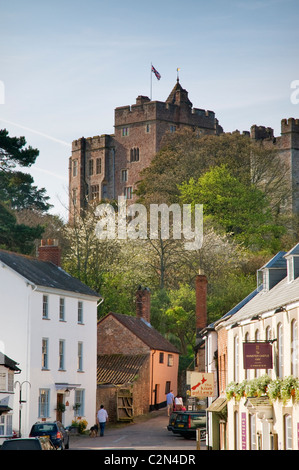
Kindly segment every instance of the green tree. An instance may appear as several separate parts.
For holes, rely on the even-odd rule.
[[[34,180],[30,175],[18,170],[16,170],[17,166],[24,167],[29,167],[34,164],[39,153],[38,149],[35,149],[30,146],[26,147],[26,142],[25,137],[11,137],[5,128],[0,131],[0,201],[10,208],[15,209],[33,208],[43,211],[47,211],[51,206],[48,201],[49,199],[44,188],[40,189],[33,185]]]
[[[18,224],[16,217],[13,212],[0,203],[0,247],[11,251],[20,252],[24,254],[30,254],[34,247],[34,242],[36,239],[41,237],[44,230],[42,226],[38,225],[34,227],[30,227],[24,224]]]
[[[253,184],[267,195],[273,213],[280,215],[282,206],[285,209],[291,190],[287,180],[287,170],[286,165],[279,154],[275,146],[264,145],[262,141],[255,141],[246,134],[235,133],[229,134],[224,133],[219,136],[211,135],[199,135],[193,131],[184,129],[168,135],[164,138],[161,149],[153,159],[150,165],[141,174],[141,178],[136,192],[141,202],[148,204],[152,202],[163,203],[179,202],[179,192],[178,185],[188,181],[193,177],[196,180],[213,167],[225,164],[233,176],[246,185]]]
[[[269,247],[273,251],[279,249],[280,237],[284,232],[284,228],[274,223],[273,216],[266,194],[252,184],[246,184],[231,174],[226,165],[213,168],[196,180],[192,178],[187,182],[180,185],[181,201],[185,204],[203,204],[203,208],[206,219],[210,220],[214,228],[219,231],[224,230],[226,234],[231,234],[238,242],[243,244],[253,250],[258,250]]]

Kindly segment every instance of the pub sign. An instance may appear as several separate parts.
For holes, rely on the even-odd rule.
[[[243,342],[243,361],[244,369],[273,369],[272,350],[272,344],[269,342]]]

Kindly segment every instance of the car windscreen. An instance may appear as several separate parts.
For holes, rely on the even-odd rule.
[[[35,424],[32,429],[31,433],[44,433],[42,434],[52,433],[56,431],[56,425],[54,424],[40,423],[42,424]]]
[[[204,423],[206,422],[206,418],[205,414],[201,413],[191,414],[186,413],[188,414],[184,414],[178,415],[177,414],[176,423],[182,422],[180,423],[186,423],[190,420],[193,423],[197,422],[198,423]]]
[[[5,441],[2,446],[0,450],[41,450],[41,446],[38,440],[29,440],[31,439],[25,440],[17,440],[11,439],[13,440]]]

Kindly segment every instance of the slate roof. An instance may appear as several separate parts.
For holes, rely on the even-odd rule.
[[[32,257],[2,250],[0,250],[0,261],[26,279],[30,282],[38,286],[47,287],[95,297],[99,298],[100,295],[77,279],[70,275],[61,268],[50,262],[42,261]]]
[[[97,358],[97,384],[108,384],[121,385],[133,382],[138,374],[140,369],[149,355],[133,355],[113,354],[111,355],[99,355]]]
[[[287,266],[286,260],[284,256],[287,253],[284,251],[280,251],[261,268],[259,269],[262,270],[266,268],[275,268],[279,269],[284,268],[286,269],[286,264]]]
[[[143,320],[139,318],[132,316],[111,312],[107,315],[111,315],[118,320],[121,324],[127,328],[133,333],[142,341],[152,349],[153,349],[180,354],[179,350],[156,330],[150,325]],[[107,316],[99,321],[99,323],[105,320]]]
[[[7,356],[1,352],[0,353],[0,365],[2,365],[16,372],[17,372],[21,371],[17,366],[18,363],[14,361]]]
[[[252,317],[258,314],[262,314],[290,304],[299,301],[299,277],[290,283],[286,277],[268,291],[261,291],[236,313],[232,317],[227,320],[226,324],[228,325],[232,323],[239,322]]]

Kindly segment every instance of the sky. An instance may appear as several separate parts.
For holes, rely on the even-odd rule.
[[[71,142],[83,136],[88,137],[114,132],[114,108],[134,104],[138,95],[150,96],[152,83],[152,100],[165,101],[176,82],[178,67],[180,83],[188,92],[194,107],[214,111],[225,132],[249,130],[255,124],[273,128],[275,136],[279,136],[281,119],[293,117],[299,119],[299,104],[291,98],[295,81],[299,84],[299,0],[168,0],[152,0],[148,2],[133,0],[107,2],[102,0],[9,0],[0,0],[0,128],[6,128],[11,136],[25,136],[28,145],[39,149],[39,156],[30,171],[38,188],[45,188],[53,206],[50,212],[67,220],[68,190],[68,160],[71,155]],[[151,63],[160,72],[161,80],[157,80],[151,72]]]

